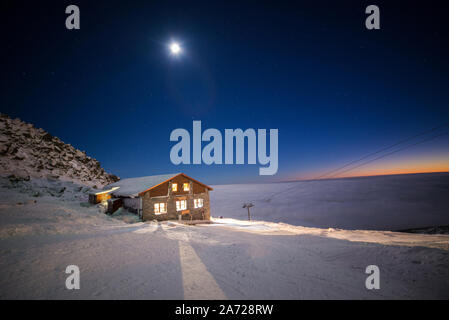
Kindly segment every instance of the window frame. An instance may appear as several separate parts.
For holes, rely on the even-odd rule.
[[[176,200],[176,210],[177,212],[187,210],[187,200]],[[185,206],[182,206],[182,205],[184,202]],[[179,202],[179,206],[178,204]]]
[[[167,212],[167,203],[163,202],[157,202],[159,203],[154,203],[154,213],[155,215],[159,215],[166,214]],[[164,210],[161,209],[163,208]],[[162,205],[164,206],[161,206]]]
[[[204,199],[202,198],[197,198],[195,199],[194,200],[194,207],[195,209],[204,207]]]
[[[188,183],[183,183],[183,191],[186,192],[190,191],[190,183],[186,182]]]
[[[172,192],[177,192],[178,190],[178,184],[176,183],[172,183]]]

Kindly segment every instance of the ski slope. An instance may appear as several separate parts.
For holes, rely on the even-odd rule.
[[[58,196],[50,196],[43,191],[49,188],[60,188],[40,182],[39,187],[20,188],[0,187],[0,299],[430,299],[449,299],[449,235],[429,235],[398,233],[387,231],[352,230],[296,226],[291,224],[262,221],[249,222],[230,218],[215,218],[212,224],[191,226],[170,222],[159,223],[149,222],[124,223],[133,220],[126,214],[110,217],[100,212],[99,207],[86,205],[76,186],[67,184],[63,193]],[[366,267],[373,264],[379,266],[381,274],[381,288],[377,290],[366,290]],[[67,265],[77,265],[80,270],[80,290],[67,290],[65,285]],[[221,192],[218,187],[214,192],[217,196]],[[33,196],[36,191],[42,194],[38,197]]]

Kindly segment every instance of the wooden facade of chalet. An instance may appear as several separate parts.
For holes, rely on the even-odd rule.
[[[107,193],[103,193],[101,194],[89,194],[89,202],[93,204],[97,204],[107,200],[111,198],[111,195]]]
[[[89,202],[93,204],[97,204],[108,200],[111,199],[111,192],[114,190],[105,190],[107,191],[96,192],[98,193],[93,193],[89,194]]]
[[[109,201],[108,210],[111,214],[120,207],[124,208],[139,215],[143,221],[156,220],[160,221],[167,220],[210,220],[210,203],[209,192],[214,189],[182,173],[177,174],[154,176],[121,180],[107,187],[116,189],[110,192],[111,199]]]
[[[142,203],[142,220],[168,220],[179,219],[179,214],[185,220],[210,220],[210,205],[209,192],[213,189],[183,174],[180,174],[172,179],[141,193]]]

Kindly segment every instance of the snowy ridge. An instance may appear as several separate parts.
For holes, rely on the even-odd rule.
[[[88,156],[83,152],[64,142],[42,129],[35,128],[32,124],[26,123],[18,119],[11,119],[6,115],[0,113],[0,176],[4,177],[8,177],[12,180],[30,180],[30,178],[39,178],[56,179],[78,183],[85,185],[99,187],[115,182],[120,179],[116,176],[108,173],[103,169],[98,161]]]
[[[412,247],[423,247],[434,248],[449,251],[449,235],[425,234],[417,234],[396,232],[384,231],[362,230],[349,230],[330,228],[327,229],[296,226],[283,223],[277,223],[261,221],[245,221],[233,219],[213,219],[214,223],[212,226],[217,226],[226,227],[252,233],[270,235],[305,235],[329,238],[344,240],[354,242],[375,243],[385,245],[403,246]]]

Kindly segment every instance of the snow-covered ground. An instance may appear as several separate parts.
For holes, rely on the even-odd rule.
[[[125,223],[133,220],[132,216],[122,215],[111,217],[102,214],[98,207],[86,205],[86,190],[74,184],[59,182],[31,181],[22,183],[15,188],[6,182],[0,185],[0,299],[119,299],[348,299],[386,299],[449,298],[449,235],[427,235],[377,231],[345,230],[335,228],[313,228],[282,223],[257,221],[251,222],[229,218],[221,219],[215,218],[213,224],[188,226],[172,222],[159,223],[147,222]],[[223,186],[212,191],[214,216],[245,217],[245,212],[235,198],[233,205],[225,206],[232,190],[238,191],[237,187]],[[78,265],[81,273],[81,290],[67,290],[65,286],[65,270],[68,265]],[[380,290],[365,289],[365,267],[375,264],[380,268]],[[263,198],[277,188],[261,185],[258,198]],[[262,209],[261,202],[256,202],[255,213]],[[220,202],[226,207],[218,208]]]
[[[252,216],[257,220],[280,222],[301,226],[325,228],[329,227],[347,229],[388,230],[395,230],[439,226],[449,226],[449,173],[433,173],[427,174],[384,176],[327,180],[304,181],[285,183],[221,185],[215,186],[211,196],[212,211],[214,216],[219,216],[238,219],[247,219],[247,210],[242,208],[243,203],[251,202],[255,205],[251,210]]]

